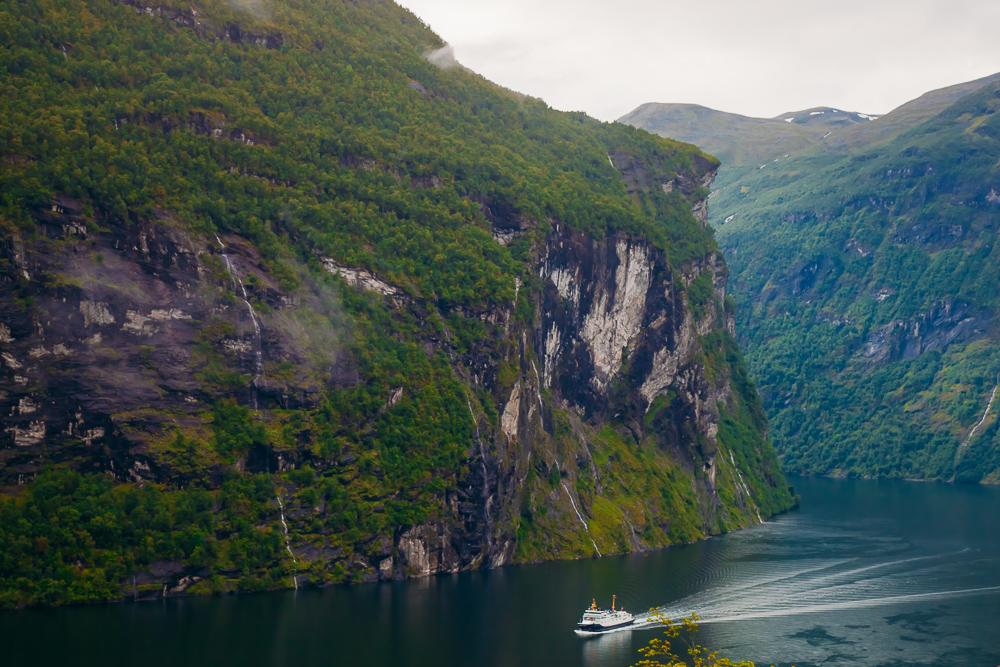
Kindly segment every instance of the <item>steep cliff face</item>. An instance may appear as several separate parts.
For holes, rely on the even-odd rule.
[[[329,2],[320,7],[275,6],[262,18],[214,1],[199,7],[100,2],[77,6],[66,20],[28,21],[11,37],[31,69],[15,68],[15,84],[27,93],[2,117],[10,151],[0,162],[6,195],[0,215],[0,415],[0,545],[0,605],[19,605],[388,579],[547,559],[608,555],[688,541],[762,520],[793,502],[766,437],[766,423],[732,338],[732,315],[725,301],[726,270],[705,222],[705,193],[718,163],[695,148],[567,113],[497,88],[461,68],[440,69],[423,56],[441,42],[395,4]],[[42,40],[26,26],[64,26]],[[128,73],[112,65],[120,60],[141,64]]]
[[[727,157],[712,195],[712,220],[733,273],[732,290],[737,295],[739,331],[774,427],[775,443],[788,469],[814,474],[900,477],[995,483],[1000,481],[1000,423],[992,397],[1000,366],[997,343],[1000,209],[997,156],[1000,121],[1000,74],[927,93],[877,119],[828,129],[809,146],[781,150],[765,140],[773,120],[747,119],[738,125],[719,124],[711,114],[688,123],[678,110],[646,108],[628,118],[639,126],[689,140]],[[745,146],[764,146],[769,153],[748,154]]]
[[[555,222],[539,237],[530,267],[538,282],[516,286],[514,302],[479,316],[493,325],[495,336],[460,354],[446,336],[419,334],[429,346],[445,351],[462,383],[473,435],[453,491],[443,495],[437,520],[366,538],[366,551],[347,564],[353,575],[364,579],[422,575],[526,560],[608,554],[659,547],[755,522],[786,505],[782,482],[765,440],[720,442],[720,419],[757,399],[734,389],[728,360],[715,369],[704,338],[732,334],[732,316],[724,311],[726,269],[715,252],[676,273],[664,252],[640,236],[617,232],[601,239]],[[339,289],[303,272],[299,288],[285,290],[263,268],[253,246],[239,237],[198,235],[165,218],[90,234],[84,215],[64,208],[35,214],[46,234],[29,241],[14,234],[5,247],[9,270],[0,312],[4,335],[4,388],[0,403],[5,418],[2,475],[7,487],[23,486],[52,465],[104,473],[123,483],[217,484],[233,470],[275,474],[304,465],[352,468],[351,455],[329,462],[291,443],[259,442],[232,460],[221,452],[177,442],[176,433],[211,441],[217,416],[205,408],[229,397],[261,409],[265,423],[298,408],[317,408],[321,393],[361,382],[348,345],[350,326],[340,304],[340,288],[381,300],[388,309],[426,316],[429,307],[366,271],[321,261],[322,272],[342,279]],[[325,572],[343,566],[344,552],[320,545],[329,535],[307,529],[311,509],[293,495],[286,500],[292,551],[303,566]],[[182,592],[208,574],[177,565],[142,574],[150,589]],[[689,296],[691,283],[700,279],[711,285],[709,304],[696,313]],[[382,409],[391,409],[403,396],[402,386],[390,392]],[[527,316],[515,317],[520,302],[531,304]],[[746,468],[756,493],[746,485],[740,467]]]
[[[158,479],[188,481],[183,469],[198,464],[169,449],[168,442],[177,428],[204,435],[210,428],[205,407],[227,395],[249,405],[261,402],[285,409],[315,403],[322,385],[356,382],[356,372],[342,350],[342,315],[333,292],[308,281],[295,293],[285,293],[261,267],[258,252],[242,238],[195,235],[168,218],[90,232],[85,217],[61,207],[36,214],[42,234],[27,242],[19,233],[9,238],[4,255],[8,268],[0,310],[4,333],[4,390],[0,397],[0,411],[5,414],[0,472],[3,485],[22,483],[49,465],[68,465],[82,470],[105,472],[124,482]],[[249,470],[267,470],[267,460],[251,460]]]
[[[724,311],[726,268],[715,252],[675,273],[664,252],[645,239],[620,232],[600,239],[554,222],[535,248],[532,271],[540,278],[534,289],[520,286],[510,307],[483,316],[499,324],[501,338],[491,352],[476,349],[454,367],[468,385],[475,433],[461,489],[447,504],[449,510],[437,521],[411,528],[385,543],[366,568],[374,576],[418,575],[541,559],[605,555],[660,547],[755,523],[788,506],[790,499],[764,434],[748,439],[731,428],[736,421],[764,429],[759,405],[737,362],[722,351],[731,343],[732,317]],[[696,313],[690,302],[689,284],[700,279],[712,286],[708,305]],[[532,304],[532,318],[519,322],[512,315],[521,299]]]

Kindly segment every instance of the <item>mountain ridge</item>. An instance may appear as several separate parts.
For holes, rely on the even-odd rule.
[[[872,114],[843,110],[838,107],[822,106],[787,112],[768,118],[723,111],[693,103],[644,103],[619,118],[619,122],[643,128],[658,134],[701,146],[722,158],[727,167],[759,165],[793,152],[803,152],[810,146],[842,153],[888,141],[907,129],[930,119],[964,96],[1000,81],[1000,72],[972,80],[931,90],[883,114]],[[811,133],[796,132],[790,128],[783,130],[774,121],[782,121],[799,127],[811,125]],[[750,145],[737,151],[737,138]],[[820,131],[817,126],[826,124],[831,118],[835,122]]]
[[[389,1],[258,3],[253,14],[222,0],[190,3],[101,0],[83,5],[23,2],[4,8],[1,25],[11,50],[4,79],[0,217],[0,335],[3,345],[0,408],[6,416],[0,444],[0,604],[12,607],[394,579],[560,558],[580,558],[658,548],[757,523],[795,502],[767,438],[767,422],[735,342],[725,268],[708,225],[705,198],[719,161],[688,145],[548,107],[540,101],[503,90],[461,67],[439,67],[425,55],[445,45],[417,19]]]
[[[804,473],[993,482],[1000,480],[996,414],[990,399],[999,363],[992,352],[996,339],[998,306],[988,287],[997,283],[995,254],[999,214],[996,131],[1000,74],[930,92],[869,123],[856,124],[820,143],[760,165],[723,163],[711,197],[712,222],[731,267],[741,337],[753,372],[760,383],[783,462],[792,470]]]
[[[618,121],[703,147],[731,166],[755,166],[823,143],[833,131],[861,122],[867,122],[876,116],[854,112],[846,112],[830,107],[819,107],[781,114],[772,118],[753,117],[717,110],[694,104],[646,103],[621,117]]]

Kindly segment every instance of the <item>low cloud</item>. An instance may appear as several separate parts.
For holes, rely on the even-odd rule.
[[[459,63],[455,57],[453,47],[447,43],[445,46],[426,52],[424,55],[429,62],[442,69],[450,69],[459,66]]]
[[[271,16],[271,12],[267,0],[226,0],[227,4],[232,8],[250,15],[259,20],[268,20]]]

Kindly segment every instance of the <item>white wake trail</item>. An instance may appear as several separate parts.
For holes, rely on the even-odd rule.
[[[748,592],[767,586],[773,586],[782,582],[792,580],[805,574],[824,571],[851,562],[851,558],[842,560],[831,561],[824,564],[783,573],[778,576],[769,577],[727,589],[723,595],[717,595],[712,597],[713,602],[726,601],[742,597]],[[698,597],[707,596],[707,593],[700,593]]]
[[[851,578],[863,573],[884,569],[910,563],[944,558],[968,552],[968,548],[957,551],[941,554],[934,554],[930,555],[913,557],[878,563],[818,577],[809,581],[810,591],[819,590],[826,587],[813,588],[812,585],[820,582],[835,581],[847,578]]]
[[[919,573],[939,567],[934,561],[940,561],[972,551],[968,548],[957,551],[891,560],[830,572],[857,559],[826,562],[778,574],[772,574],[729,588],[708,589],[637,616],[634,627],[651,627],[659,624],[664,617],[677,621],[697,611],[701,623],[719,623],[886,606],[1000,592],[1000,585],[969,588],[954,588],[937,591],[914,591]],[[914,568],[911,564],[927,562],[931,564]]]
[[[877,597],[864,599],[795,606],[786,608],[770,610],[751,611],[724,616],[703,616],[698,622],[703,624],[727,622],[791,616],[802,614],[869,608],[930,600],[937,600],[970,595],[1000,592],[1000,586],[983,587]]]

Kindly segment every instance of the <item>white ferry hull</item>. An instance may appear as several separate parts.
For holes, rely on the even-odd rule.
[[[616,631],[624,629],[634,625],[634,620],[610,626],[601,626],[595,625],[578,627],[573,631],[579,636],[592,636]]]
[[[625,629],[634,624],[635,616],[621,608],[615,609],[615,600],[617,596],[613,596],[611,609],[599,609],[595,598],[589,608],[585,610],[574,631],[579,636],[592,636]]]

